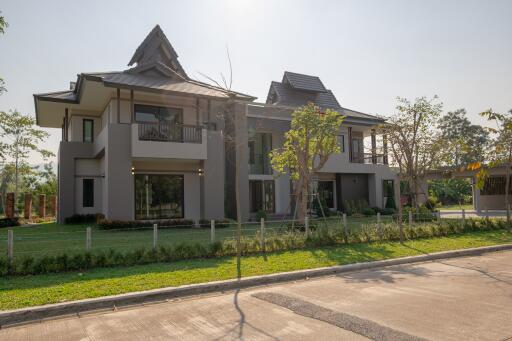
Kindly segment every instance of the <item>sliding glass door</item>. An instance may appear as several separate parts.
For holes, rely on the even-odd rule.
[[[184,180],[183,175],[170,175],[148,174],[135,174],[135,213],[136,219],[144,220],[151,219],[159,219],[184,218]]]
[[[250,210],[253,213],[257,212],[261,210],[271,213],[275,213],[275,195],[274,180],[250,180],[249,183]]]

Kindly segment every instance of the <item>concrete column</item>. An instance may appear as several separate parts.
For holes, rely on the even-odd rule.
[[[108,129],[105,150],[105,177],[104,181],[105,195],[105,214],[107,219],[134,220],[134,179],[131,173],[132,162],[131,153],[131,147],[129,142],[131,139],[131,126],[126,124],[109,124]]]
[[[482,208],[481,209],[480,198],[480,189],[477,187],[475,178],[473,178],[472,188],[473,202],[474,209],[479,213],[481,212]]]
[[[31,218],[32,202],[32,194],[28,193],[25,193],[24,196],[24,217],[25,219],[29,219]]]
[[[14,212],[15,198],[14,193],[10,192],[12,193],[7,193],[6,198],[6,205],[5,214],[7,218],[13,218],[14,216]]]
[[[371,132],[371,147],[372,159],[372,163],[375,164],[377,163],[376,148],[377,150],[376,143],[376,134],[375,129],[372,129]]]
[[[388,164],[388,152],[387,139],[387,135],[384,134],[383,137],[383,162],[384,164]]]
[[[45,194],[40,194],[39,197],[39,217],[44,218],[46,215],[46,198]]]

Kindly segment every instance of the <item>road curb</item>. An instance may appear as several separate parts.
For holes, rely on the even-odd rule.
[[[480,255],[484,253],[508,250],[512,250],[512,244],[500,245],[440,252],[436,253],[370,262],[352,264],[296,271],[243,278],[239,280],[228,280],[164,288],[82,300],[4,311],[0,311],[0,328],[32,322],[40,321],[63,316],[77,315],[92,311],[112,309],[146,303],[217,292],[221,292],[244,288],[285,282],[362,270],[372,269],[396,265],[408,264],[456,257]]]

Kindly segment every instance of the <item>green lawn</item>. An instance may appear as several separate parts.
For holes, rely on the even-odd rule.
[[[85,251],[86,227],[89,225],[67,225],[51,223],[23,227],[14,227],[14,257],[20,257],[31,255],[37,257],[48,255],[81,253]],[[153,234],[152,228],[145,228],[134,230],[113,231],[109,230],[102,230],[92,225],[92,251],[113,249],[121,252],[141,248],[152,248]],[[159,229],[158,234],[158,245],[170,245],[186,241],[191,242],[210,243],[210,228],[171,228],[169,229]],[[376,222],[376,217],[348,217],[349,228],[354,229],[366,224]],[[235,224],[228,227],[216,229],[216,241],[235,237]],[[260,229],[260,223],[244,223],[243,228],[243,235],[248,236],[255,235]],[[7,254],[7,229],[3,227],[0,231],[0,254]],[[267,231],[284,231],[286,227],[286,222],[275,221],[267,224]],[[332,228],[341,228],[341,218],[334,217],[327,220],[327,225]],[[326,224],[322,218],[312,221],[320,225]],[[382,222],[391,221],[391,216],[382,216]]]
[[[53,274],[2,278],[0,282],[0,310],[4,310],[88,298],[173,286],[236,278],[236,260],[230,257],[211,259],[203,259],[127,267],[105,268],[94,269],[83,273],[74,272]],[[263,256],[247,256],[242,258],[241,267],[243,276],[249,276],[336,265],[401,257],[433,252],[508,243],[512,243],[512,234],[505,231],[491,231],[470,233],[448,237],[409,241],[402,245],[396,242],[384,243],[358,244],[274,253]]]

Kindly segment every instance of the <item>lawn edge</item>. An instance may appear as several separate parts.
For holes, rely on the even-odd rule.
[[[126,307],[146,303],[164,301],[179,298],[218,292],[219,293],[239,289],[299,280],[316,277],[327,276],[342,273],[399,265],[423,262],[449,258],[480,255],[485,253],[508,250],[512,250],[512,244],[504,244],[482,247],[445,251],[421,255],[358,263],[285,272],[218,281],[148,290],[60,303],[29,307],[11,310],[0,311],[0,329],[7,327],[67,316],[78,316],[82,313],[101,310],[114,310],[121,307]]]

